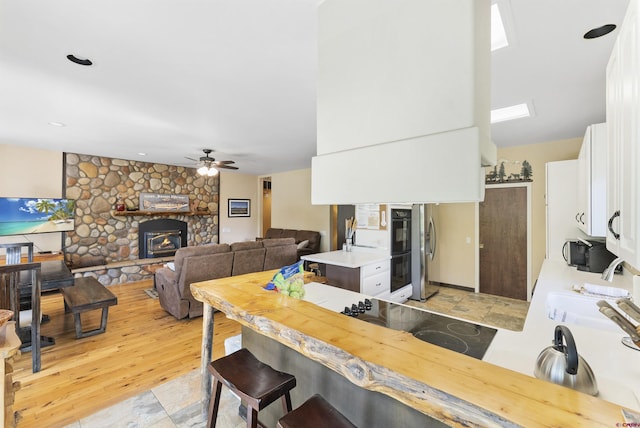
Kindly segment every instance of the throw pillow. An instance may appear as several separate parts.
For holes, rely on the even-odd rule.
[[[309,243],[309,240],[304,240],[297,244],[297,249],[302,249],[307,247]]]

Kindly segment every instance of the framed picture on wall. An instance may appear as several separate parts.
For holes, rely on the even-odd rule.
[[[228,199],[228,217],[250,217],[250,199]]]

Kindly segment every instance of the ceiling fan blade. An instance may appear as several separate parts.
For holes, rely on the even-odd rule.
[[[187,157],[186,156],[183,158],[196,162],[198,162],[198,160],[193,158]]]
[[[224,164],[220,164],[222,165],[215,165],[216,168],[227,169],[238,170],[239,168],[237,167]]]
[[[234,161],[226,160],[228,161],[215,161],[214,164],[219,165],[233,164],[236,162]]]

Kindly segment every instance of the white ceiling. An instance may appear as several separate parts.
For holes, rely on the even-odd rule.
[[[216,160],[235,160],[240,172],[260,175],[310,167],[310,159],[315,153],[316,0],[92,0],[0,0],[0,144],[20,145],[46,149],[178,165],[196,166],[184,157],[199,158],[204,148],[213,148]],[[618,30],[594,41],[581,38],[588,29],[610,23],[620,24],[629,0],[497,0],[509,9],[507,25],[513,25],[514,45],[492,53],[492,109],[529,101],[534,107],[535,117],[492,125],[492,139],[500,147],[581,137],[587,125],[604,121],[605,67]],[[95,65],[84,68],[65,59],[68,54],[90,58]],[[64,127],[50,126],[49,122],[64,122]]]

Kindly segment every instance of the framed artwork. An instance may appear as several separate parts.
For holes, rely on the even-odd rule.
[[[140,193],[139,198],[139,209],[142,211],[159,211],[168,212],[172,211],[179,212],[190,212],[189,201],[189,195],[160,194],[154,193]]]
[[[250,217],[250,199],[228,199],[228,217]]]

